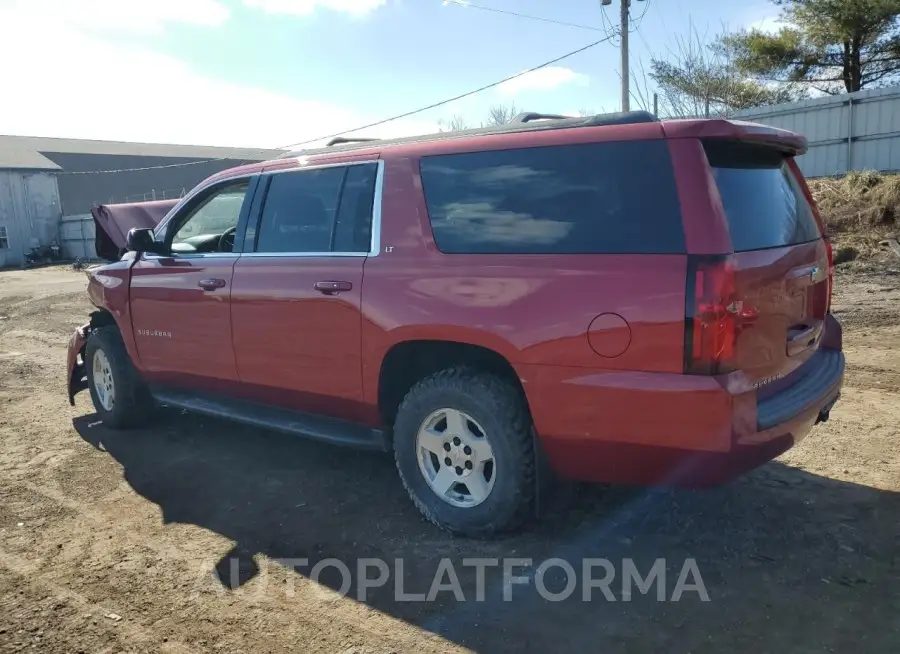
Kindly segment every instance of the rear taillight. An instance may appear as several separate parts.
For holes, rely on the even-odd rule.
[[[686,293],[685,349],[685,373],[714,375],[730,372],[735,369],[735,347],[738,314],[742,313],[742,306],[736,295],[734,267],[730,256],[699,256],[693,255],[689,257]]]
[[[813,204],[813,209],[816,216],[820,223],[826,248],[828,272],[828,283],[827,298],[825,310],[826,316],[830,311],[830,306],[834,283],[834,278],[835,268],[833,254],[833,248],[831,243],[827,236],[825,236],[824,227],[822,227],[822,222],[817,209]]]

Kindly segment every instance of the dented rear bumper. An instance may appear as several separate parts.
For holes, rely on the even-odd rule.
[[[67,358],[67,385],[70,404],[74,406],[74,398],[77,393],[87,388],[86,370],[83,355],[90,322],[76,329],[69,339]]]

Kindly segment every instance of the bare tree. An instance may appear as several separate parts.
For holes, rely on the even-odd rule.
[[[500,104],[492,106],[489,110],[487,119],[482,126],[494,126],[506,124],[522,112],[518,109],[514,103],[507,105]]]
[[[507,105],[501,104],[497,104],[490,107],[486,120],[482,121],[479,126],[484,127],[500,126],[508,123],[517,116],[524,112],[513,103]],[[439,131],[443,132],[450,131],[458,131],[472,128],[460,114],[455,114],[448,119],[442,119],[438,121],[439,127]],[[597,112],[590,109],[582,108],[577,111],[577,115],[584,117],[595,115]]]
[[[439,132],[460,131],[469,129],[469,126],[460,114],[454,114],[448,119],[438,119]]]

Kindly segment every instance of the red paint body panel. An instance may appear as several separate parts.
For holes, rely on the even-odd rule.
[[[236,382],[238,378],[232,339],[230,298],[233,269],[238,257],[234,255],[209,258],[173,257],[143,257],[133,265],[131,280],[131,298],[132,324],[139,368],[149,379],[156,381],[164,378],[171,381],[183,378],[186,384],[192,386],[205,379]],[[197,284],[205,279],[221,279],[225,284],[220,288],[206,291]]]
[[[246,257],[239,260],[234,270],[231,300],[231,311],[234,347],[238,372],[244,396],[250,399],[263,399],[292,409],[358,421],[364,417],[361,366],[361,298],[365,257]],[[318,281],[347,281],[352,289],[327,296],[313,288]]]
[[[689,253],[699,255],[715,255],[730,252],[731,242],[724,211],[712,171],[708,165],[702,144],[698,139],[671,139],[669,143],[685,234],[685,243]]]
[[[554,257],[538,255],[491,256],[491,263],[476,255],[431,254],[406,262],[399,256],[367,261],[363,307],[371,328],[378,330],[373,349],[368,347],[371,330],[364,335],[369,370],[382,360],[386,347],[407,340],[452,340],[491,347],[514,364],[548,365],[680,373],[683,367],[683,348],[686,257],[681,256],[609,255],[567,256],[564,269]],[[588,340],[588,330],[595,317],[606,312],[616,313],[626,321],[630,332],[629,347],[617,357],[599,357]],[[596,342],[621,342],[620,334],[595,331],[591,338]],[[398,293],[407,298],[406,302],[390,302]]]
[[[687,266],[692,255],[733,255],[726,217],[700,138],[755,140],[789,152],[803,152],[805,139],[789,132],[740,122],[689,120],[570,129],[544,130],[378,145],[254,164],[218,174],[200,186],[236,175],[379,158],[384,162],[379,253],[368,257],[230,257],[204,260],[142,259],[134,266],[129,314],[127,261],[111,265],[107,274],[124,284],[92,282],[92,300],[114,313],[136,365],[149,380],[181,381],[207,390],[378,426],[381,364],[392,347],[409,341],[435,340],[478,345],[505,357],[520,378],[539,437],[554,469],[565,477],[592,481],[689,485],[722,481],[776,456],[803,437],[834,395],[817,399],[817,405],[767,431],[757,431],[757,401],[789,387],[794,373],[818,347],[841,348],[840,326],[827,311],[829,289],[790,281],[792,272],[825,260],[825,242],[735,255],[735,282],[744,299],[762,312],[758,321],[741,329],[737,350],[740,370],[719,376],[684,375]],[[589,142],[662,138],[668,139],[682,216],[687,253],[675,255],[449,255],[435,247],[418,170],[420,156]],[[782,345],[791,325],[819,317],[823,325],[817,346],[789,355]],[[313,288],[321,280],[350,282],[350,290],[326,296]],[[206,293],[195,286],[199,279],[213,276],[228,280],[222,289]],[[133,329],[172,332],[172,338],[134,335]],[[75,335],[70,346],[70,380],[73,360],[84,340]],[[761,381],[773,375],[781,378],[762,386]]]
[[[699,412],[675,410],[672,421],[656,420],[657,437],[645,443],[595,438],[543,439],[544,445],[557,472],[567,478],[598,482],[695,488],[724,483],[780,455],[804,439],[818,419],[822,406],[818,404],[771,429],[756,432],[755,421],[756,400],[752,392],[733,398],[734,417],[730,424],[724,420],[714,399],[711,406],[700,404],[702,398],[682,391],[676,396]],[[680,417],[689,420],[699,429],[708,428],[710,436],[732,430],[732,436],[725,447],[710,448],[716,439],[712,438],[709,444],[696,448],[685,447],[684,442],[672,437],[672,426]],[[649,395],[645,397],[657,411],[666,404],[657,397]],[[710,407],[722,422],[713,429],[713,417],[706,414]],[[747,413],[753,413],[753,421],[748,428]],[[628,424],[634,419],[632,415],[619,424]],[[743,422],[745,435],[737,435]],[[615,417],[621,418],[625,412],[618,412]]]
[[[126,349],[132,360],[137,360],[137,350],[131,323],[130,285],[131,267],[133,260],[133,256],[129,254],[120,261],[92,268],[88,272],[88,295],[93,305],[110,313],[122,334]]]
[[[752,313],[753,317],[742,324],[737,337],[736,350],[738,367],[756,381],[788,375],[809,359],[816,351],[826,315],[828,299],[827,262],[824,242],[820,240],[796,246],[739,253],[734,255],[738,293],[744,304],[744,310]],[[806,348],[790,353],[789,334],[794,326],[808,326],[816,329]],[[814,282],[811,278],[811,270],[817,267],[820,272]]]

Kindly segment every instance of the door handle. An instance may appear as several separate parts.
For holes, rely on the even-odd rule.
[[[816,321],[810,325],[806,324],[798,325],[789,330],[786,347],[786,355],[793,356],[813,346],[819,337],[823,327],[823,321]]]
[[[332,295],[344,291],[350,291],[352,288],[352,283],[347,281],[317,281],[314,286],[315,290],[327,295]]]
[[[226,285],[226,280],[219,278],[211,278],[209,279],[203,279],[198,282],[198,286],[204,290],[209,291],[217,289],[222,288]]]

